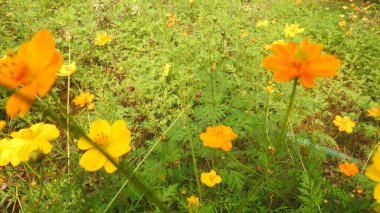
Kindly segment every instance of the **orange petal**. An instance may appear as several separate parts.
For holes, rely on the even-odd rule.
[[[300,76],[300,80],[303,87],[306,88],[312,87],[314,84],[314,76],[309,74],[304,74]]]
[[[265,68],[277,71],[289,69],[290,66],[291,68],[291,62],[285,59],[275,56],[269,56],[263,59],[263,65]]]
[[[337,74],[337,70],[340,66],[341,63],[340,62],[337,58],[331,55],[324,55],[317,58],[315,58],[309,66],[309,68],[308,72],[313,75],[318,76],[331,77],[336,75]]]
[[[6,111],[7,115],[13,118],[19,114],[24,114],[30,110],[31,106],[34,101],[35,97],[35,93],[34,89],[30,86],[25,86],[18,92],[12,95],[11,95],[6,104]]]
[[[51,61],[51,62],[45,70],[38,74],[35,80],[37,85],[37,93],[42,97],[46,95],[50,90],[56,79],[57,75],[58,72],[63,62],[63,58],[61,54],[57,52],[55,52],[55,53]]]
[[[272,52],[277,56],[281,58],[288,59],[292,57],[297,49],[297,44],[292,42],[284,45],[273,45],[272,48]]]
[[[25,43],[20,46],[18,54],[28,65],[29,69],[34,73],[40,70],[44,70],[51,62],[54,55],[55,49],[55,45],[53,35],[47,30],[42,30],[37,32],[30,42]]]
[[[294,75],[287,71],[278,71],[276,72],[275,72],[273,76],[274,80],[279,81],[277,82],[282,82],[289,81],[295,78],[297,76],[295,75]]]

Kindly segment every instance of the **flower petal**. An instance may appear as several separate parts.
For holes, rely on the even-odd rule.
[[[80,166],[84,167],[86,171],[94,171],[98,170],[104,166],[107,160],[105,156],[99,151],[96,149],[90,149],[82,155],[79,162]]]

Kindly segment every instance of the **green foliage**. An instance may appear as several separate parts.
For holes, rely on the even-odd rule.
[[[39,30],[46,28],[54,33],[57,49],[65,56],[65,63],[75,61],[78,67],[77,72],[71,76],[69,94],[67,92],[67,78],[59,76],[49,95],[36,104],[26,116],[8,119],[3,111],[0,116],[9,123],[0,135],[7,138],[9,133],[41,121],[59,124],[40,107],[46,103],[55,114],[66,113],[66,97],[71,100],[82,92],[95,94],[94,111],[69,104],[71,117],[87,132],[91,122],[101,118],[111,122],[121,119],[126,121],[132,134],[132,151],[122,157],[122,165],[128,165],[136,175],[172,212],[190,212],[187,199],[192,195],[203,198],[197,212],[331,212],[335,211],[356,212],[368,211],[375,205],[372,197],[373,183],[360,179],[345,177],[339,172],[337,159],[326,157],[319,147],[324,146],[357,158],[364,165],[378,139],[379,122],[367,116],[366,110],[370,107],[379,107],[380,92],[379,43],[378,29],[379,21],[378,6],[357,12],[340,8],[347,3],[304,0],[299,6],[292,0],[198,1],[191,5],[188,1],[157,0],[153,1],[119,1],[103,0],[91,2],[78,0],[66,1],[49,1],[0,0],[0,54],[6,54],[8,49],[14,50]],[[153,204],[119,172],[108,174],[104,171],[86,172],[78,163],[83,152],[76,147],[77,134],[70,134],[70,167],[67,163],[66,130],[60,125],[61,137],[55,141],[53,151],[41,161],[15,167],[5,166],[0,175],[0,211],[77,212],[121,212],[159,212],[158,207]],[[273,83],[273,93],[269,94],[263,89],[272,80],[272,72],[261,67],[263,58],[272,53],[264,47],[279,39],[299,42],[303,36],[324,44],[324,52],[336,55],[343,62],[338,77],[317,79],[315,86],[308,89],[298,87],[294,107],[289,121],[288,138],[280,145],[275,141],[289,101],[292,83]],[[206,128],[217,125],[229,125],[238,136],[233,142],[233,149],[228,152],[203,146],[199,136]],[[348,115],[357,123],[352,134],[339,133],[332,121],[336,115]],[[203,184],[198,186],[196,177],[213,169],[222,177],[222,183],[211,188]],[[284,37],[284,26],[293,22],[306,29],[304,33],[292,39]],[[112,42],[104,46],[94,45],[97,32],[108,32],[112,37]],[[5,107],[6,99],[12,91],[0,87],[0,106]],[[178,21],[173,28],[167,27],[168,13],[176,14]],[[258,20],[269,20],[269,27],[255,27]],[[339,27],[340,14],[345,14],[346,27]],[[168,75],[164,75],[163,66],[170,64]],[[312,144],[300,144],[300,140],[308,139]],[[357,194],[356,189],[364,189],[364,194]],[[350,19],[351,14],[356,14],[358,19]],[[42,172],[45,178],[41,181],[38,177]],[[193,156],[190,142],[195,147]],[[195,158],[197,170],[192,166]],[[73,39],[67,40],[69,34]]]

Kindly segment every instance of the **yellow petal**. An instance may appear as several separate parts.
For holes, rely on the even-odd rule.
[[[86,150],[94,147],[94,146],[91,142],[87,141],[84,137],[81,137],[78,141],[78,145],[77,143],[78,148],[82,150]]]
[[[79,164],[87,171],[94,171],[98,170],[104,166],[107,160],[105,156],[99,151],[96,149],[90,149],[81,156]]]
[[[373,164],[371,165],[366,168],[365,175],[371,179],[376,182],[380,182],[380,171],[378,170],[377,169],[375,165]]]
[[[105,171],[108,173],[112,173],[117,170],[117,167],[112,164],[111,161],[107,160],[107,161],[104,166]],[[117,163],[119,162],[118,158],[114,158],[114,159],[116,162]]]
[[[131,150],[130,143],[131,139],[131,135],[130,131],[126,126],[125,122],[122,120],[117,120],[111,127],[112,132],[111,134],[110,143],[107,148],[108,153],[109,153],[114,156],[118,157],[130,151]]]
[[[106,136],[111,136],[111,127],[107,121],[105,120],[98,120],[93,122],[92,121],[90,128],[89,133],[90,131],[89,136],[92,140],[93,139],[98,135],[104,134]]]

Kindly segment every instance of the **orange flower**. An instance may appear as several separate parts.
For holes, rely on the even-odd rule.
[[[308,39],[303,39],[302,43],[299,45],[293,42],[282,45],[273,45],[272,51],[274,55],[266,57],[263,62],[263,66],[274,71],[274,79],[279,82],[289,81],[295,78],[300,78],[301,83],[305,88],[314,86],[314,77],[331,77],[335,76],[340,65],[340,61],[334,56],[326,54],[322,55],[321,53],[323,46],[321,43],[311,44]]]
[[[339,171],[348,176],[353,176],[359,172],[357,165],[354,163],[348,163],[346,160],[345,162],[339,165]]]
[[[202,141],[204,146],[207,146],[213,148],[220,148],[225,151],[229,151],[232,147],[232,143],[231,140],[237,139],[237,135],[233,132],[231,128],[223,125],[213,127],[209,127],[206,129],[206,133],[201,133],[200,138]]]
[[[36,94],[40,95],[42,97],[46,95],[54,83],[58,72],[63,62],[63,58],[61,54],[55,50],[55,44],[53,36],[48,30],[41,30],[29,41],[21,45],[17,53],[10,53],[5,59],[0,61],[0,84],[11,89],[15,89],[22,85],[18,92],[10,96],[6,105],[6,112],[9,116],[13,117],[19,114],[23,114],[30,110]]]
[[[379,117],[380,115],[380,108],[374,107],[372,108],[368,110],[367,109],[368,115],[368,116],[375,117]]]

